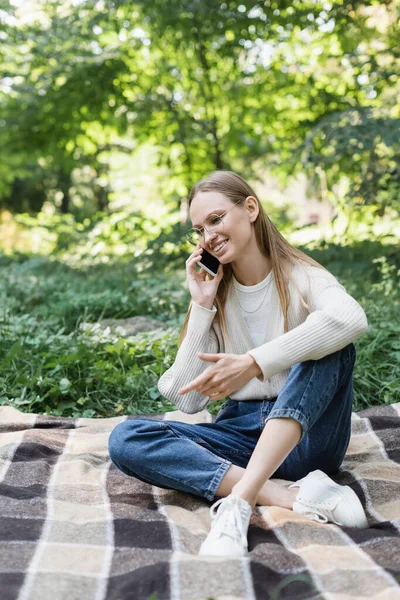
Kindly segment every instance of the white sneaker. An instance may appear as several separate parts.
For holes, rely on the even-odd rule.
[[[363,528],[368,528],[368,522],[362,505],[356,493],[348,486],[342,486],[336,483],[327,475],[319,470],[315,470],[305,477],[290,485],[289,489],[299,486],[299,491],[293,506],[293,511],[302,514],[311,520],[317,521],[321,523],[331,522],[341,526]]]
[[[236,495],[231,494],[226,497],[219,500],[211,506],[210,511],[212,522],[210,531],[200,548],[199,555],[229,556],[234,557],[246,556],[248,552],[247,534],[252,508],[248,502]]]

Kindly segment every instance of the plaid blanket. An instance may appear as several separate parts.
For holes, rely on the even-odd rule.
[[[339,484],[348,484],[356,491],[366,508],[370,526],[363,530],[313,522],[291,511],[276,507],[255,507],[249,529],[249,557],[238,559],[197,556],[198,550],[210,527],[209,501],[185,493],[153,487],[121,473],[109,460],[107,445],[109,433],[124,417],[101,419],[75,419],[23,413],[10,406],[0,408],[0,508],[1,512],[0,543],[0,599],[5,600],[127,600],[245,600],[378,598],[384,600],[400,598],[400,403],[353,413],[351,442],[341,470],[334,478]],[[163,415],[146,415],[152,418],[196,421],[213,419],[208,412],[186,415],[177,411]]]

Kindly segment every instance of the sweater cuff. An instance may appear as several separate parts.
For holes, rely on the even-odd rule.
[[[211,310],[194,303],[193,302],[189,318],[187,331],[193,331],[198,334],[202,334],[209,329],[216,314],[217,310],[214,304]]]
[[[283,371],[288,368],[288,360],[287,355],[276,342],[272,341],[270,344],[270,349],[265,343],[263,346],[252,349],[248,352],[254,359],[263,373],[259,375],[256,378],[263,383],[269,381],[271,377]]]

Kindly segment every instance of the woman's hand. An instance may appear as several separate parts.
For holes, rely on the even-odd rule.
[[[210,396],[211,401],[217,401],[228,396],[244,386],[249,381],[262,372],[260,368],[252,356],[248,354],[241,355],[220,353],[216,354],[198,353],[198,356],[201,360],[213,363],[198,377],[177,392],[182,395],[189,392],[195,390],[205,396]]]
[[[214,277],[210,276],[203,268],[197,273],[197,262],[201,259],[203,248],[198,244],[196,248],[186,261],[186,265],[187,283],[193,302],[207,307],[211,309],[216,295],[219,284],[223,276],[223,267],[220,263],[217,275]],[[207,275],[209,279],[205,279]]]

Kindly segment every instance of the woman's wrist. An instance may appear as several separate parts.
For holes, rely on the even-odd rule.
[[[199,302],[193,301],[200,306],[209,310],[212,310],[213,308],[213,302]]]
[[[256,377],[262,374],[262,371],[258,364],[255,360],[253,356],[249,354],[245,354],[244,357],[246,357],[246,361],[248,365],[249,373],[251,377],[252,378]]]

